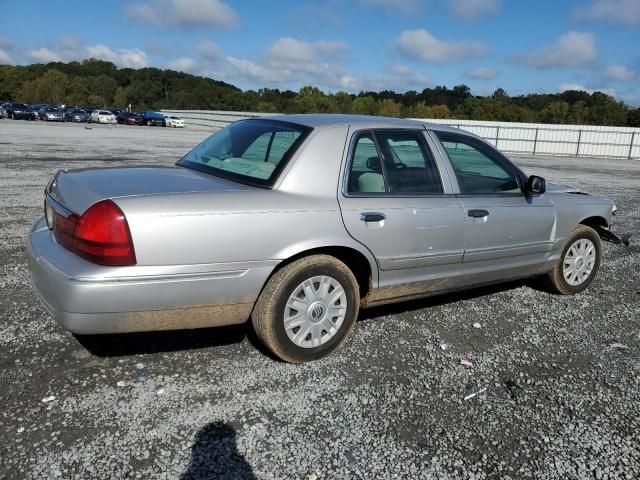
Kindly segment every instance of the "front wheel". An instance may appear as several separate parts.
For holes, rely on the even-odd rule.
[[[546,283],[554,293],[565,295],[572,295],[584,291],[592,282],[598,273],[601,261],[601,241],[596,231],[588,226],[579,225],[569,237],[563,250],[560,260],[546,276]]]
[[[256,334],[263,344],[275,355],[285,361],[292,363],[300,363],[319,359],[328,355],[345,342],[354,328],[359,308],[360,298],[358,284],[351,270],[342,261],[327,255],[313,255],[295,261],[278,270],[270,279],[261,293],[252,313],[252,321]]]

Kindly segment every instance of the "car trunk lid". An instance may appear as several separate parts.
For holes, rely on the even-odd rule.
[[[60,204],[74,213],[80,215],[92,205],[102,200],[126,197],[185,193],[192,192],[237,191],[254,189],[254,187],[247,186],[193,170],[181,167],[151,166],[139,167],[91,168],[58,171],[47,188],[47,192]]]

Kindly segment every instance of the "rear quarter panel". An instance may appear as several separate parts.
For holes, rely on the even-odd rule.
[[[315,130],[291,160],[273,189],[255,188],[245,191],[202,192],[115,198],[128,220],[139,265],[183,265],[260,262],[285,259],[304,251],[327,246],[343,246],[357,249],[368,259],[377,280],[375,261],[368,250],[349,236],[343,225],[337,200],[338,179],[347,130],[347,125]]]

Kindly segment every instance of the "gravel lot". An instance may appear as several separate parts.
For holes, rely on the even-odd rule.
[[[42,191],[50,176],[59,168],[146,163],[171,164],[209,133],[205,130],[59,124],[0,120],[0,417],[0,479],[35,478],[210,478],[346,479],[357,478],[593,478],[640,479],[640,249],[637,239],[627,248],[605,244],[605,260],[598,279],[588,291],[575,297],[553,296],[519,283],[364,311],[352,339],[337,353],[317,363],[295,366],[277,362],[258,350],[249,328],[208,329],[203,331],[127,335],[78,339],[57,326],[37,302],[29,287],[24,239],[32,223],[41,213]],[[617,232],[640,232],[640,161],[538,157],[514,159],[529,172],[614,198],[619,208]],[[461,359],[469,359],[471,367],[461,366]]]

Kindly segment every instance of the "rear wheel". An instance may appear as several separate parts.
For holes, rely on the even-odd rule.
[[[565,295],[572,295],[584,291],[594,280],[598,272],[601,260],[601,241],[594,229],[580,224],[569,237],[563,250],[560,260],[546,276],[546,283],[554,293]]]
[[[300,363],[319,359],[331,353],[344,343],[354,328],[360,301],[358,284],[352,272],[345,264],[334,257],[326,255],[313,255],[295,261],[276,272],[268,282],[259,297],[252,314],[252,322],[258,337],[271,352],[282,360],[293,363]]]

